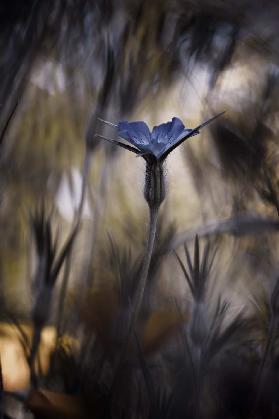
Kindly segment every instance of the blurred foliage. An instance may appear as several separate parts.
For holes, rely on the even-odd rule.
[[[98,417],[109,418],[111,410],[122,414],[125,397],[129,399],[128,411],[139,411],[141,417],[257,417],[278,417],[277,387],[278,351],[277,323],[278,275],[278,237],[279,192],[278,166],[279,6],[277,1],[222,0],[24,0],[2,1],[0,5],[0,224],[2,235],[0,246],[0,284],[1,318],[12,323],[33,322],[32,311],[37,302],[32,279],[44,264],[35,245],[30,226],[30,215],[41,205],[49,215],[48,221],[57,233],[54,247],[72,232],[84,179],[83,156],[92,157],[84,208],[77,236],[63,257],[63,268],[49,302],[51,309],[45,323],[56,324],[58,329],[48,377],[36,377],[47,389],[35,389],[27,403],[37,417],[84,417],[92,408]],[[193,141],[171,155],[165,168],[168,181],[168,193],[161,216],[141,316],[127,362],[115,378],[111,358],[104,349],[107,344],[115,354],[121,336],[141,266],[145,240],[146,208],[142,193],[144,162],[96,139],[96,132],[113,139],[116,132],[100,123],[98,117],[115,123],[123,119],[145,119],[151,126],[177,116],[192,126],[224,109],[225,114]],[[209,244],[202,254],[196,232],[201,237],[216,238],[218,250],[211,274],[215,279],[200,302],[190,296],[189,288],[200,285],[199,278],[207,288]],[[59,344],[64,331],[74,336],[69,351],[64,353]],[[33,344],[41,336],[44,324],[31,332]],[[25,364],[31,366],[30,347]],[[183,254],[180,248],[186,241],[189,245]],[[220,391],[222,403],[213,403]],[[50,239],[45,229],[41,241]],[[238,388],[242,389],[242,397],[236,396]],[[177,251],[178,263],[172,252]],[[153,389],[160,384],[158,393]]]

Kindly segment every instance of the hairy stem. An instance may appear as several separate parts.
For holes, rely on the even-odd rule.
[[[135,329],[135,325],[139,314],[142,303],[143,298],[149,271],[150,263],[153,251],[156,233],[157,224],[159,208],[158,206],[149,206],[149,223],[147,243],[146,249],[143,260],[140,276],[138,281],[138,285],[136,291],[128,326],[127,334],[124,340],[122,348],[120,350],[119,355],[116,361],[115,369],[115,373],[114,377],[116,377],[119,368],[126,354],[126,353],[130,339]]]
[[[149,225],[147,245],[143,261],[141,272],[139,279],[134,301],[133,310],[131,314],[129,329],[130,333],[134,330],[135,323],[138,317],[140,310],[143,298],[147,280],[149,268],[153,251],[156,233],[158,214],[159,207],[149,207]]]

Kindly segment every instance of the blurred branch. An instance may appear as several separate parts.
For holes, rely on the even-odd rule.
[[[213,221],[194,230],[187,231],[177,234],[175,238],[170,243],[166,251],[166,253],[174,250],[186,242],[194,239],[197,234],[200,237],[206,237],[226,234],[234,236],[238,236],[255,235],[269,233],[276,233],[279,229],[279,221],[258,215],[246,214],[240,214],[242,215],[219,221]]]

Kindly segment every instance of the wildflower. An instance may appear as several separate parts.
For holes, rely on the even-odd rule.
[[[199,134],[200,130],[225,112],[222,112],[211,118],[193,129],[186,128],[180,119],[176,117],[172,118],[172,121],[154,127],[152,131],[150,131],[146,123],[142,121],[131,122],[123,121],[120,122],[116,125],[99,118],[101,121],[113,127],[117,128],[119,137],[123,138],[134,146],[130,146],[119,141],[105,139],[141,156],[146,159],[152,157],[161,162],[165,160],[168,154],[190,137]]]
[[[126,144],[120,141],[112,140],[99,136],[107,140],[144,158],[147,164],[146,169],[145,197],[149,205],[159,207],[165,196],[165,184],[162,164],[166,158],[170,153],[187,139],[193,136],[198,135],[200,130],[222,114],[223,112],[192,129],[186,128],[180,119],[176,117],[172,118],[172,121],[156,126],[150,131],[146,123],[142,121],[131,122],[123,121],[119,122],[118,125],[102,120],[105,123],[117,128],[118,136],[129,142],[131,144]]]
[[[146,172],[144,196],[149,206],[149,223],[145,253],[143,259],[141,273],[140,273],[128,325],[127,337],[121,350],[116,369],[117,370],[120,366],[131,336],[138,318],[142,302],[155,240],[159,208],[165,197],[165,181],[163,167],[163,163],[166,158],[171,152],[188,138],[198,134],[199,130],[221,115],[221,113],[212,118],[193,129],[187,129],[179,118],[174,118],[169,122],[154,127],[151,133],[148,127],[143,121],[133,122],[122,121],[116,125],[106,121],[101,121],[116,128],[119,136],[131,144],[126,144],[120,141],[108,139],[99,135],[96,135],[123,148],[128,150],[145,159],[146,163]]]

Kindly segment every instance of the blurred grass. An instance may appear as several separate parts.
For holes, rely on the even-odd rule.
[[[138,402],[141,417],[147,417],[146,406],[150,403],[150,419],[162,418],[162,406],[170,402],[164,391],[173,391],[174,405],[190,417],[206,417],[208,411],[212,417],[248,417],[255,404],[259,409],[259,417],[276,417],[277,401],[269,387],[276,382],[277,344],[276,338],[278,271],[278,139],[278,31],[273,19],[279,14],[275,2],[268,8],[258,3],[198,1],[159,2],[66,2],[66,8],[54,1],[52,10],[46,5],[30,2],[15,14],[7,7],[0,43],[5,53],[0,61],[3,79],[0,89],[1,129],[14,103],[18,104],[1,146],[0,167],[0,257],[1,315],[4,321],[35,323],[34,308],[37,303],[32,280],[43,257],[36,253],[30,229],[30,215],[42,204],[51,215],[51,226],[58,229],[59,249],[71,230],[74,212],[79,200],[82,166],[85,153],[91,153],[92,157],[86,200],[87,209],[72,249],[67,255],[58,283],[50,300],[51,308],[37,329],[40,335],[48,324],[55,324],[62,281],[70,280],[66,290],[64,314],[61,320],[61,333],[68,332],[81,344],[78,350],[65,354],[57,341],[48,376],[36,378],[53,392],[32,393],[39,405],[37,413],[66,417],[64,395],[57,396],[56,390],[82,397],[82,406],[105,414],[109,406],[121,411],[127,399],[132,412]],[[94,136],[96,132],[114,138],[115,133],[96,121],[98,116],[115,123],[122,119],[146,121],[150,127],[167,121],[177,115],[189,128],[224,109],[226,114],[212,126],[171,154],[166,162],[167,196],[161,212],[156,243],[140,318],[137,324],[133,347],[118,375],[114,372],[114,362],[127,319],[140,270],[148,223],[147,207],[143,197],[145,167],[143,159],[99,142]],[[217,224],[230,217],[235,221],[231,229],[208,237],[210,244],[217,243],[218,249],[206,296],[201,302],[191,297],[185,277],[173,253],[172,244],[181,232],[193,232],[213,221]],[[188,262],[189,273],[197,282],[202,269],[202,250],[206,239],[187,242],[194,267]],[[61,199],[61,186],[67,179],[75,197],[75,209]],[[251,224],[238,224],[242,213],[269,216],[266,228],[251,216]],[[238,385],[250,391],[256,401],[243,401],[240,394],[232,403]],[[103,348],[107,329],[111,332],[111,346],[108,357]],[[224,394],[224,404],[214,404],[218,385]],[[148,347],[157,347],[147,358],[144,338],[151,336]],[[88,299],[85,320],[81,316],[85,295]],[[186,261],[181,245],[177,250],[179,257]],[[162,392],[155,395],[154,386],[157,381]],[[176,330],[178,313],[183,327]],[[92,280],[92,296],[86,286]],[[248,371],[243,378],[243,362]],[[41,239],[48,243],[47,233]]]

